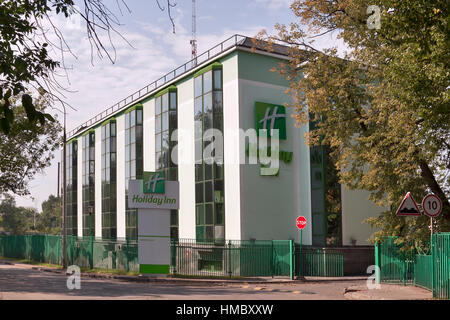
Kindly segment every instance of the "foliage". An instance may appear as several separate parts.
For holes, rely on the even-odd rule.
[[[17,207],[14,199],[10,194],[6,194],[3,200],[0,204],[0,215],[2,218],[2,226],[4,230],[13,234],[22,235],[29,231],[33,228],[33,220],[35,212],[30,208]]]
[[[48,199],[42,203],[42,211],[39,216],[37,224],[37,231],[40,233],[57,235],[61,234],[61,216],[62,218],[61,211],[61,198],[50,195]]]
[[[403,1],[381,0],[296,0],[290,7],[300,21],[289,25],[277,25],[278,36],[259,35],[270,43],[279,42],[290,45],[290,62],[280,65],[278,71],[291,81],[289,92],[294,95],[295,119],[301,123],[321,120],[307,137],[309,143],[329,145],[333,151],[331,155],[340,174],[340,181],[351,188],[371,191],[370,199],[379,205],[392,208],[378,217],[370,218],[368,222],[381,229],[373,237],[398,236],[402,239],[426,239],[429,235],[429,218],[425,216],[417,218],[395,217],[395,211],[408,190],[420,201],[425,194],[432,192],[439,196],[444,204],[443,214],[436,221],[436,231],[450,231],[450,103],[449,99],[450,73],[450,37],[448,1],[407,0]],[[314,38],[334,31],[349,49],[343,58],[337,55],[337,48],[318,49],[314,47]],[[372,13],[367,13],[368,5],[377,5],[381,10],[381,29],[368,28],[367,20]],[[316,35],[308,38],[304,25],[308,25]]]
[[[61,130],[61,125],[57,122],[49,122],[32,124],[28,121],[25,108],[18,104],[19,99],[15,97],[11,99],[12,103],[11,109],[14,114],[15,121],[10,128],[8,135],[0,132],[0,194],[10,192],[20,195],[25,195],[29,194],[28,185],[29,180],[49,166],[54,156],[54,152],[58,147],[60,140],[59,134]],[[42,112],[48,104],[47,95],[41,95],[36,99],[35,104],[37,110]]]

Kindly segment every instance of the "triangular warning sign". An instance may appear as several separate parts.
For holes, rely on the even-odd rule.
[[[409,191],[404,198],[400,206],[397,210],[396,215],[399,216],[421,216],[422,214],[417,205],[412,195],[411,195]]]

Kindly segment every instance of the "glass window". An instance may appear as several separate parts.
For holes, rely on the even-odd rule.
[[[222,70],[214,70],[214,89],[217,90],[221,90],[222,88]]]
[[[155,129],[156,133],[162,132],[161,131],[161,116],[159,115],[158,114],[155,118]]]
[[[161,112],[161,97],[159,97],[155,99],[155,114],[160,114]]]
[[[162,96],[162,112],[164,112],[168,111],[169,105],[169,98],[168,93],[167,93]]]
[[[199,97],[195,99],[194,112],[194,119],[196,120],[200,120],[203,113],[203,105],[202,107],[203,98],[201,97]]]
[[[212,71],[209,71],[203,74],[203,81],[204,89],[203,87],[204,93],[210,92],[212,89]]]
[[[194,81],[194,88],[195,97],[198,97],[202,95],[203,94],[202,81],[202,76],[198,76],[200,77],[196,77]]]
[[[170,92],[170,110],[176,110],[177,108],[177,93],[175,92]]]
[[[143,111],[142,109],[138,109],[137,111],[136,109],[136,122],[138,125],[142,125],[143,121]]]
[[[160,152],[161,150],[161,134],[157,134],[156,137],[156,152]]]
[[[168,124],[169,126],[168,117],[168,113],[166,112],[162,114],[162,131],[164,131],[168,130]]]

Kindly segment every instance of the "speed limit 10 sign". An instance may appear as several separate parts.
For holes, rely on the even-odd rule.
[[[435,217],[439,216],[442,211],[442,202],[439,197],[433,194],[427,194],[429,195],[425,196],[422,202],[422,207],[425,214],[430,217]]]

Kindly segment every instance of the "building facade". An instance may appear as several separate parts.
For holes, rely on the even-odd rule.
[[[68,234],[80,236],[93,235],[100,238],[136,238],[139,234],[136,211],[127,207],[127,189],[129,179],[141,179],[144,171],[163,172],[167,180],[180,182],[180,209],[170,211],[170,237],[203,240],[250,240],[293,239],[299,241],[299,232],[295,223],[297,216],[305,216],[309,224],[303,232],[303,243],[320,246],[333,245],[348,245],[355,239],[357,244],[366,244],[372,230],[361,222],[366,218],[377,214],[383,210],[368,202],[365,192],[351,191],[334,181],[333,166],[329,163],[327,147],[307,147],[304,137],[311,125],[295,126],[291,108],[283,106],[292,100],[286,93],[289,83],[270,69],[289,59],[284,48],[280,46],[269,52],[261,48],[253,48],[252,39],[236,35],[202,55],[141,90],[123,102],[83,124],[69,134],[67,161],[67,200]],[[276,154],[279,158],[279,166],[275,168],[263,161]],[[275,144],[270,129],[277,129],[279,142]],[[334,195],[335,203],[331,204],[328,195]],[[223,133],[221,141],[215,137],[218,132]],[[94,215],[89,219],[89,206]],[[251,136],[254,128],[257,136]]]

